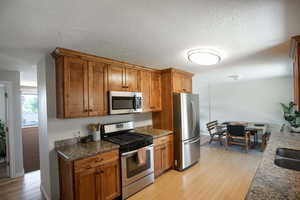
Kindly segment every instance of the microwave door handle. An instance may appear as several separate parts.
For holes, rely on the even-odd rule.
[[[137,98],[138,97],[134,96],[133,105],[134,110],[138,109],[137,108]]]

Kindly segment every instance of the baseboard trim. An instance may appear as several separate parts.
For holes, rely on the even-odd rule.
[[[17,173],[13,174],[12,178],[16,178],[19,177],[24,176],[24,168],[22,171]]]
[[[43,186],[42,185],[41,183],[40,188],[41,192],[43,196],[46,200],[50,200],[50,198],[46,192]]]

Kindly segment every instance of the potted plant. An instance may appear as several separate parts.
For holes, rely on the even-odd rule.
[[[6,156],[6,127],[4,121],[0,119],[0,158],[5,158]]]
[[[295,105],[294,102],[291,102],[287,105],[280,103],[282,107],[284,115],[284,119],[290,124],[290,129],[291,127],[292,132],[300,132],[300,112],[299,112],[295,109]]]

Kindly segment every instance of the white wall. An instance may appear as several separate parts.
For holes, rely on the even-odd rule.
[[[262,79],[244,80],[211,83],[209,84],[201,82],[201,74],[197,74],[194,78],[193,85],[195,92],[200,94],[200,110],[201,132],[207,132],[205,124],[212,120],[219,120],[219,122],[226,121],[239,121],[262,122],[270,123],[273,128],[279,128],[284,122],[279,102],[286,103],[292,100],[292,77],[278,77]]]
[[[5,104],[5,90],[4,86],[1,86],[0,84],[0,119],[3,120],[6,118],[5,115],[5,109],[6,111]]]
[[[58,170],[57,157],[54,148],[54,143],[55,141],[74,137],[74,133],[80,131],[82,136],[88,134],[86,127],[88,123],[108,123],[124,121],[134,121],[136,126],[144,126],[152,124],[152,118],[151,113],[123,115],[114,116],[96,117],[73,119],[56,119],[56,102],[55,79],[55,73],[54,60],[47,55],[44,59],[39,62],[38,67],[38,83],[39,105],[40,142],[41,174],[41,181],[43,192],[47,194],[52,200],[59,199],[59,189]]]
[[[23,165],[22,139],[21,130],[21,107],[20,84],[20,73],[16,71],[8,71],[0,70],[0,82],[7,83],[8,87],[8,99],[9,103],[8,112],[9,134],[10,151],[11,163],[10,161],[11,176],[13,177],[18,176],[22,176],[24,172]]]

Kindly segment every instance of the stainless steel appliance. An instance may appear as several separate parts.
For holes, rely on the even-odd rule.
[[[126,92],[110,91],[109,94],[109,108],[110,114],[120,114],[143,112],[142,105],[142,93],[138,92]]]
[[[133,122],[124,122],[120,123],[102,125],[101,129],[103,140],[104,140],[120,145],[121,168],[122,186],[122,199],[125,199],[135,193],[139,191],[148,185],[154,183],[154,172],[153,149],[153,138],[152,136],[140,134],[133,131],[134,126]],[[141,160],[140,155],[142,158]]]
[[[173,113],[174,123],[174,165],[176,170],[182,171],[196,163],[197,163],[200,157],[200,133],[199,110],[199,101],[198,95],[194,94],[182,93],[173,93],[173,109],[174,115]]]

